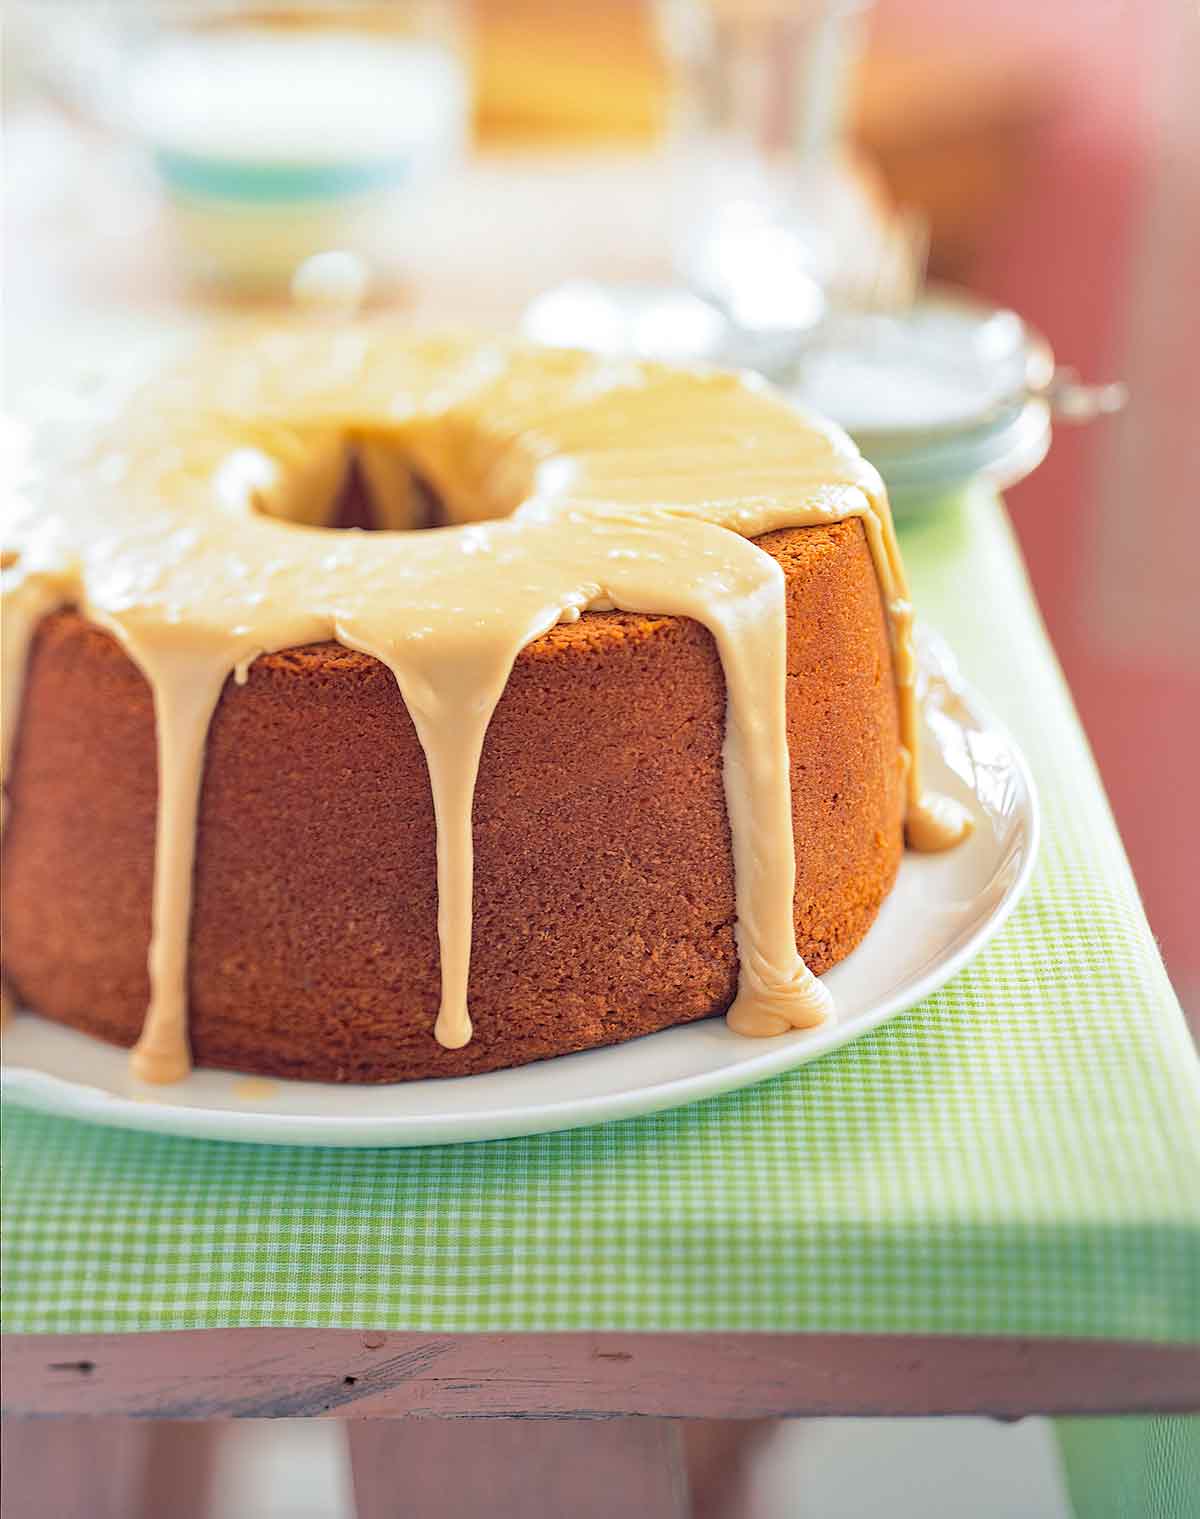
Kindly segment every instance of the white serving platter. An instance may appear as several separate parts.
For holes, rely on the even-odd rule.
[[[744,1087],[824,1056],[925,999],[966,966],[999,930],[1028,884],[1037,851],[1040,819],[1033,782],[1017,744],[959,677],[945,643],[927,634],[921,647],[928,783],[969,803],[977,824],[967,843],[942,855],[906,854],[895,886],[863,944],[825,977],[837,1005],[837,1019],[817,1029],[758,1041],[734,1035],[719,1017],[614,1046],[484,1075],[371,1087],[254,1079],[203,1068],[172,1087],[146,1085],[131,1076],[126,1052],[32,1015],[17,1013],[4,1034],[1,1078],[5,1097],[29,1108],[108,1125],[196,1138],[323,1146],[418,1146],[529,1135],[653,1113]]]

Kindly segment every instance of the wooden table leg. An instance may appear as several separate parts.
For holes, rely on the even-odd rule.
[[[212,1449],[221,1424],[185,1424],[112,1418],[7,1420],[3,1427],[2,1519],[163,1519],[204,1519],[208,1512]]]
[[[148,1427],[125,1419],[79,1419],[6,1421],[3,1427],[3,1519],[30,1519],[42,1515],[73,1519],[120,1519],[139,1514],[139,1501]]]
[[[362,1420],[349,1424],[349,1439],[357,1519],[534,1519],[558,1519],[608,1519],[620,1513],[650,1519],[684,1519],[689,1510],[681,1437],[676,1423],[663,1419],[559,1420],[489,1418],[460,1420]]]
[[[141,1508],[133,1511],[142,1519],[219,1519],[209,1515],[217,1444],[229,1420],[202,1421],[150,1421],[146,1448],[142,1467]]]
[[[692,1499],[691,1519],[737,1519],[747,1511],[753,1486],[753,1467],[759,1452],[781,1427],[781,1420],[694,1420],[680,1424],[689,1486]]]

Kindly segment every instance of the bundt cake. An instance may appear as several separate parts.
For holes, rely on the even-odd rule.
[[[764,1036],[821,1022],[831,1011],[819,975],[859,943],[893,882],[904,846],[946,848],[970,823],[958,808],[921,790],[908,596],[882,486],[846,439],[749,377],[452,337],[424,339],[367,326],[214,340],[141,387],[64,456],[36,469],[10,510],[4,538],[4,978],[19,1005],[134,1050],[134,1070],[146,1080],[175,1080],[197,1063],[271,1075],[372,1083],[479,1072],[599,1046],[726,1011],[735,1032]]]

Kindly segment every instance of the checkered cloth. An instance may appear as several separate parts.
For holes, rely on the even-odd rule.
[[[907,531],[906,548],[921,612],[955,646],[964,672],[1018,734],[1040,785],[1047,823],[1043,857],[1030,893],[1002,934],[974,964],[925,1004],[817,1063],[749,1090],[662,1115],[557,1135],[417,1151],[343,1151],[257,1147],[124,1133],[9,1109],[5,1123],[5,1316],[10,1331],[112,1331],[236,1325],[358,1326],[443,1332],[589,1329],[843,1331],[1114,1337],[1163,1342],[1200,1339],[1200,1093],[1196,1060],[1149,930],[1087,748],[1038,619],[1001,506],[985,494]]]

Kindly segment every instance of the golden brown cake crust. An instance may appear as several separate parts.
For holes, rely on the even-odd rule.
[[[271,1075],[372,1083],[486,1071],[622,1040],[726,1010],[735,991],[734,882],[721,772],[725,684],[707,631],[684,619],[598,612],[553,629],[521,653],[488,733],[474,806],[475,892],[470,1004],[476,1035],[464,1049],[443,1049],[432,1037],[439,996],[434,823],[422,751],[390,673],[372,658],[329,643],[258,658],[244,687],[228,682],[210,731],[198,837],[190,965],[191,1040],[197,1063]],[[146,1005],[156,779],[152,698],[143,677],[111,638],[68,610],[44,619],[31,652],[4,839],[3,965],[18,999],[44,1015],[126,1046],[138,1037]],[[896,875],[902,850],[902,773],[890,650],[877,579],[859,520],[775,532],[757,541],[782,564],[788,583],[788,727],[797,858],[797,947],[815,973],[828,969],[860,942]]]

